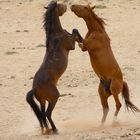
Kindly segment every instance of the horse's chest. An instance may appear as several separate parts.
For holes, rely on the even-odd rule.
[[[64,39],[63,40],[63,44],[66,50],[74,50],[75,48],[75,40],[73,36],[71,35],[66,35]]]

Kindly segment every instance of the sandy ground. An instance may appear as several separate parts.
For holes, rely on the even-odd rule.
[[[60,98],[53,113],[53,117],[59,130],[59,135],[41,136],[38,122],[30,108],[25,101],[25,96],[28,90],[30,90],[32,83],[32,79],[36,71],[40,65],[44,56],[45,48],[41,46],[45,43],[45,35],[42,27],[43,15],[44,11],[43,7],[47,2],[44,0],[32,0],[28,1],[22,0],[0,0],[0,81],[0,140],[43,140],[47,139],[52,140],[117,140],[140,140],[140,114],[127,113],[124,104],[123,105],[118,118],[121,125],[115,126],[111,126],[115,107],[113,97],[109,98],[110,110],[106,125],[103,127],[99,127],[102,114],[102,110],[97,90],[99,81],[97,77],[92,70],[87,52],[84,53],[80,51],[76,43],[76,50],[71,52],[69,58],[69,64],[66,71],[59,81],[58,88],[61,94],[68,94]],[[140,109],[140,41],[140,1],[136,0],[99,0],[95,2],[99,7],[95,10],[101,17],[105,18],[107,24],[106,29],[111,39],[112,48],[117,60],[119,63],[124,75],[124,79],[128,82],[131,93],[131,99]],[[79,19],[68,9],[67,13],[61,18],[62,25],[70,32],[75,27],[79,29],[80,33],[84,36],[87,30],[86,26],[82,19]]]

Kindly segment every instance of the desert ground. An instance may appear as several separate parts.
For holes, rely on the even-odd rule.
[[[118,117],[119,124],[115,126],[112,126],[112,121],[115,108],[114,100],[111,96],[109,99],[110,110],[105,127],[100,127],[100,122],[102,115],[102,109],[98,93],[98,88],[99,80],[92,69],[90,63],[88,53],[81,51],[77,44],[75,50],[70,52],[69,59],[69,64],[67,70],[60,79],[58,85],[61,96],[53,112],[53,118],[59,130],[59,135],[41,135],[40,131],[39,124],[33,112],[25,100],[26,94],[31,88],[34,75],[42,62],[45,51],[45,33],[43,27],[43,14],[46,10],[42,7],[47,6],[48,0],[0,0],[0,81],[0,140],[82,140],[140,140],[140,114],[128,113],[125,107],[124,102],[121,96],[120,97],[122,103],[122,107]],[[93,2],[97,5],[96,12],[100,17],[104,18],[107,25],[105,26],[106,30],[109,35],[113,52],[123,72],[124,78],[128,83],[130,90],[132,102],[138,107],[140,108],[140,1],[136,0],[97,0]],[[61,18],[61,21],[64,28],[71,32],[73,28],[77,28],[83,36],[86,34],[87,30],[85,22],[81,19],[76,17],[70,10],[69,5],[67,11]],[[79,0],[74,0],[78,3],[82,2]],[[68,0],[70,5],[73,1]]]

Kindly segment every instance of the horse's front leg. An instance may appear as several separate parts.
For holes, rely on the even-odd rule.
[[[77,29],[73,29],[72,31],[72,35],[76,38],[75,39],[78,43],[82,43],[83,42],[83,38],[82,37]]]
[[[77,42],[78,42],[79,47],[82,48],[83,44],[83,37],[82,37],[77,29],[73,29],[72,34]]]
[[[84,39],[82,45],[81,50],[84,51],[82,52],[87,51],[87,47],[86,47],[88,44],[88,40],[86,39]]]
[[[83,37],[82,37],[77,29],[73,29],[72,34],[75,38],[75,39],[78,43],[78,44],[82,51],[87,51],[86,47],[84,47],[85,45],[84,46],[84,41]]]

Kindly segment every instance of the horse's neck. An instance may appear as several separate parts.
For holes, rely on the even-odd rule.
[[[101,26],[97,21],[96,18],[95,20],[93,16],[89,17],[91,18],[84,19],[85,21],[89,32],[98,31],[103,31],[104,30]]]
[[[53,24],[52,22],[51,28],[51,32],[54,34],[63,32],[63,29],[60,22],[59,16],[55,16],[52,20]]]
[[[48,45],[46,52],[47,53],[52,49],[54,48],[52,46],[50,49],[50,45],[49,41],[50,43],[50,38],[55,38],[53,37],[57,34],[59,34],[63,33],[63,29],[60,22],[59,17],[60,16],[55,16],[51,19],[52,21],[52,23],[50,27],[50,32],[49,30],[48,36],[46,42],[47,40],[46,44]]]

